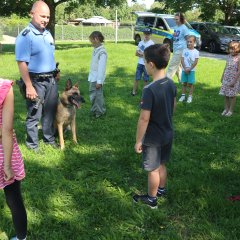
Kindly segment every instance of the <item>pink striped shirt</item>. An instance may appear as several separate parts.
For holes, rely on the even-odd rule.
[[[13,136],[13,148],[11,164],[13,172],[14,172],[14,177],[13,179],[9,181],[5,181],[4,178],[4,153],[2,145],[0,141],[0,189],[1,189],[17,180],[22,180],[25,176],[24,165],[21,153],[15,136]],[[2,127],[2,114],[3,104],[6,97],[13,83],[13,82],[8,80],[0,79],[0,124]]]

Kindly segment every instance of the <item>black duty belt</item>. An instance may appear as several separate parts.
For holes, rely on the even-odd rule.
[[[40,73],[33,73],[31,72],[29,73],[30,77],[35,78],[46,78],[53,77],[54,76],[54,72]]]

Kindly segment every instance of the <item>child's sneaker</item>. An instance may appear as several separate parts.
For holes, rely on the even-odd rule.
[[[166,197],[167,192],[166,189],[167,188],[158,188],[157,195],[157,197]]]
[[[224,115],[227,117],[228,117],[232,116],[233,112],[229,111]]]
[[[145,204],[151,208],[152,209],[156,209],[158,208],[157,203],[157,198],[152,200],[148,195],[137,195],[137,194],[133,196],[133,201],[136,203],[141,202]]]
[[[183,102],[185,99],[185,95],[182,94],[180,98],[179,97],[179,102]]]
[[[192,96],[188,96],[187,103],[191,103],[192,101]]]
[[[224,109],[224,111],[220,114],[223,116],[225,116],[228,112],[228,110]]]

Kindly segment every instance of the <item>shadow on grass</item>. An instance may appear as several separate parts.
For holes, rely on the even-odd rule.
[[[15,51],[15,44],[2,44],[2,50],[1,55],[10,54],[14,53]]]
[[[88,82],[82,80],[87,78],[87,71],[82,71],[80,89],[87,101],[77,113],[77,121],[78,145],[72,145],[71,134],[67,133],[65,137],[66,143],[66,148],[63,152],[44,147],[44,155],[34,155],[24,147],[25,137],[25,105],[15,86],[15,122],[18,139],[25,159],[27,176],[23,184],[23,190],[30,221],[29,230],[29,239],[47,239],[51,234],[51,239],[189,239],[240,239],[238,228],[240,223],[239,216],[239,205],[230,203],[225,199],[232,194],[238,194],[240,173],[239,164],[240,159],[238,143],[240,136],[238,129],[240,112],[237,106],[234,114],[230,119],[220,115],[223,109],[223,97],[218,95],[219,88],[210,88],[207,84],[197,83],[192,104],[178,103],[174,116],[175,136],[172,158],[168,165],[168,200],[159,200],[159,210],[155,212],[141,206],[133,206],[131,202],[131,196],[134,191],[146,192],[146,185],[147,175],[140,170],[141,156],[134,154],[134,146],[136,126],[139,114],[140,91],[136,97],[130,96],[134,74],[124,67],[116,67],[108,76],[104,88],[107,110],[106,116],[102,119],[93,119],[89,117],[90,102],[88,100]],[[8,234],[13,232],[9,227],[11,223],[6,210],[0,213],[2,230],[9,229]],[[72,73],[65,70],[63,74],[63,78],[59,83],[60,92],[64,89],[65,81],[68,77],[79,80],[79,73]],[[181,86],[177,85],[179,96]]]

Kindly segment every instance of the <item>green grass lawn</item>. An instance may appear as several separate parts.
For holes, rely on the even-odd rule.
[[[196,75],[197,80],[192,104],[178,103],[174,117],[175,137],[172,158],[168,165],[168,199],[159,199],[159,210],[152,210],[145,206],[132,204],[132,196],[134,192],[147,192],[147,174],[141,170],[141,156],[134,153],[135,134],[139,111],[140,91],[137,97],[130,96],[137,60],[133,43],[127,42],[118,44],[107,42],[105,46],[109,54],[106,83],[104,88],[107,108],[107,115],[102,119],[95,120],[89,117],[88,83],[87,78],[92,50],[88,43],[68,42],[70,43],[57,42],[56,60],[60,62],[61,78],[59,85],[59,92],[63,91],[66,79],[71,78],[73,82],[80,81],[80,90],[87,101],[77,113],[77,123],[78,145],[73,145],[70,132],[65,136],[66,148],[63,152],[41,144],[44,154],[34,154],[25,148],[25,104],[15,85],[15,127],[20,147],[25,160],[26,178],[21,185],[28,215],[28,240],[35,240],[94,240],[126,240],[130,239],[139,240],[240,240],[240,202],[229,202],[226,197],[240,193],[239,183],[240,179],[240,154],[239,139],[240,105],[238,101],[233,117],[227,118],[220,115],[223,110],[223,97],[219,96],[220,80],[225,61],[203,58],[199,60]],[[15,80],[19,76],[17,66],[14,59],[14,46],[4,45],[3,52],[0,56],[0,76]],[[14,234],[10,215],[1,190],[0,195],[0,236]],[[181,92],[181,86],[176,82],[179,96]]]

